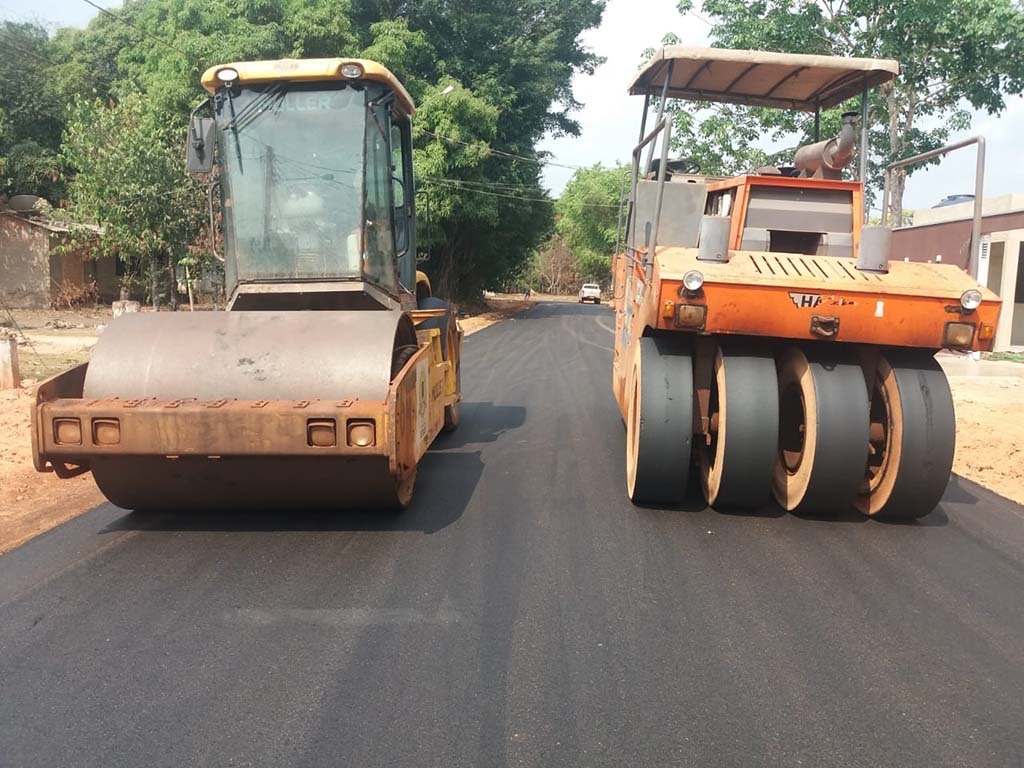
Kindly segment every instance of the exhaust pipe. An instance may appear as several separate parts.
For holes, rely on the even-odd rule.
[[[837,137],[800,147],[794,155],[794,164],[801,177],[832,179],[842,179],[842,169],[852,160],[856,139],[856,131],[858,124],[858,112],[847,112],[842,115],[842,127]]]

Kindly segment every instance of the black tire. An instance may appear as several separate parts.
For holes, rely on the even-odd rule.
[[[684,340],[670,337],[654,336],[640,339],[637,356],[627,391],[626,475],[628,495],[635,504],[655,506],[679,506],[685,499],[690,464],[693,420],[693,369],[691,352]]]
[[[770,500],[778,446],[779,427],[778,388],[775,361],[771,354],[757,350],[723,345],[716,350],[713,370],[710,402],[711,430],[711,445],[700,444],[700,475],[703,493],[709,505],[719,508],[754,508],[763,506]]]
[[[391,378],[393,381],[419,348],[417,345],[405,345],[394,348],[391,370]]]
[[[868,394],[861,365],[849,352],[834,348],[790,347],[781,350],[777,357],[779,402],[779,446],[772,490],[776,500],[784,509],[802,514],[827,515],[845,512],[853,505],[863,476],[868,452]]]
[[[436,297],[425,297],[418,302],[418,308],[423,309],[445,309],[447,313],[443,316],[426,320],[418,327],[423,330],[434,329],[441,331],[442,341],[442,358],[447,361],[452,355],[456,357],[455,364],[456,386],[457,391],[461,398],[461,356],[455,349],[458,339],[457,321],[449,303]],[[458,426],[460,419],[460,399],[454,403],[444,408],[444,431],[453,432]]]
[[[879,356],[871,395],[870,436],[871,450],[865,475],[856,500],[856,508],[866,515],[895,519],[914,519],[927,515],[937,506],[945,491],[952,470],[956,431],[954,405],[947,378],[936,359],[924,353],[911,353],[892,351]]]

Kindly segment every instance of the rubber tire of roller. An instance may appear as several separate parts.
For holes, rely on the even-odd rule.
[[[763,506],[770,501],[778,446],[779,418],[777,375],[774,358],[771,354],[740,346],[723,344],[716,349],[713,373],[718,395],[718,431],[712,458],[711,446],[700,445],[700,475],[703,492],[709,506],[720,508],[754,508]]]
[[[654,506],[678,506],[684,501],[690,465],[693,417],[693,369],[691,352],[685,341],[667,336],[653,336],[640,339],[632,376],[627,386],[628,400],[626,467],[628,495],[635,504]]]
[[[772,491],[777,502],[785,509],[799,514],[832,515],[847,511],[853,504],[867,464],[869,428],[868,392],[861,366],[851,353],[840,349],[787,347],[777,354],[780,425],[780,446],[773,479]],[[783,460],[782,448],[787,436],[787,407],[782,401],[790,385],[795,385],[802,395],[805,409],[802,460],[790,471]]]
[[[418,309],[446,309],[445,317],[429,318],[418,327],[422,330],[437,328],[441,332],[442,340],[442,358],[447,361],[451,353],[449,349],[449,341],[454,344],[457,337],[457,332],[454,326],[456,322],[449,303],[436,297],[424,297],[418,301]],[[452,405],[444,407],[444,431],[452,432],[457,429],[460,419],[461,412],[460,405],[461,401],[457,401]],[[461,355],[456,362],[456,375],[457,391],[461,393]]]
[[[882,476],[874,493],[868,493],[866,480],[856,500],[856,508],[866,515],[895,519],[910,519],[923,517],[933,511],[943,496],[951,474],[955,448],[956,427],[954,405],[948,381],[939,363],[927,353],[902,353],[894,351],[880,355],[876,376],[892,411],[889,421],[889,445]]]

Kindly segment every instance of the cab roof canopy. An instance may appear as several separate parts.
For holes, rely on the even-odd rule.
[[[660,49],[637,74],[629,88],[631,94],[661,95],[665,80],[669,78],[667,96],[671,98],[715,102],[723,102],[806,111],[834,106],[861,93],[865,87],[873,87],[894,79],[899,73],[899,64],[896,60],[854,58],[701,47],[667,46]]]
[[[227,63],[208,68],[202,76],[201,81],[205,89],[212,94],[221,86],[217,76],[218,71],[225,69],[237,70],[239,84],[253,84],[283,81],[294,82],[313,82],[334,80],[349,81],[341,71],[344,64],[355,64],[362,68],[363,74],[355,79],[379,82],[392,90],[405,113],[411,115],[415,110],[412,98],[394,74],[384,66],[371,60],[350,58],[331,58],[327,59],[288,59]]]

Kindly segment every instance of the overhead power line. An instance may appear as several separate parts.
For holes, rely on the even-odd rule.
[[[180,48],[168,42],[162,38],[147,31],[133,24],[114,12],[99,5],[91,0],[84,0],[82,1],[104,14],[133,29],[141,34],[162,45],[183,55],[188,58],[190,55]]]
[[[465,181],[444,177],[434,177],[426,176],[421,179],[429,183],[435,183],[472,194],[479,194],[508,199],[554,204],[559,201],[556,199],[515,195],[464,186]],[[583,204],[584,207],[617,209],[621,206],[615,204],[595,204]]]
[[[579,166],[562,163],[556,161],[538,157],[531,157],[508,152],[488,146],[488,152],[491,154],[512,159],[533,163],[537,165],[557,167],[573,170],[583,170],[584,166]],[[454,144],[470,147],[476,146],[474,144],[438,134],[423,128],[418,129],[424,133],[435,138]]]

